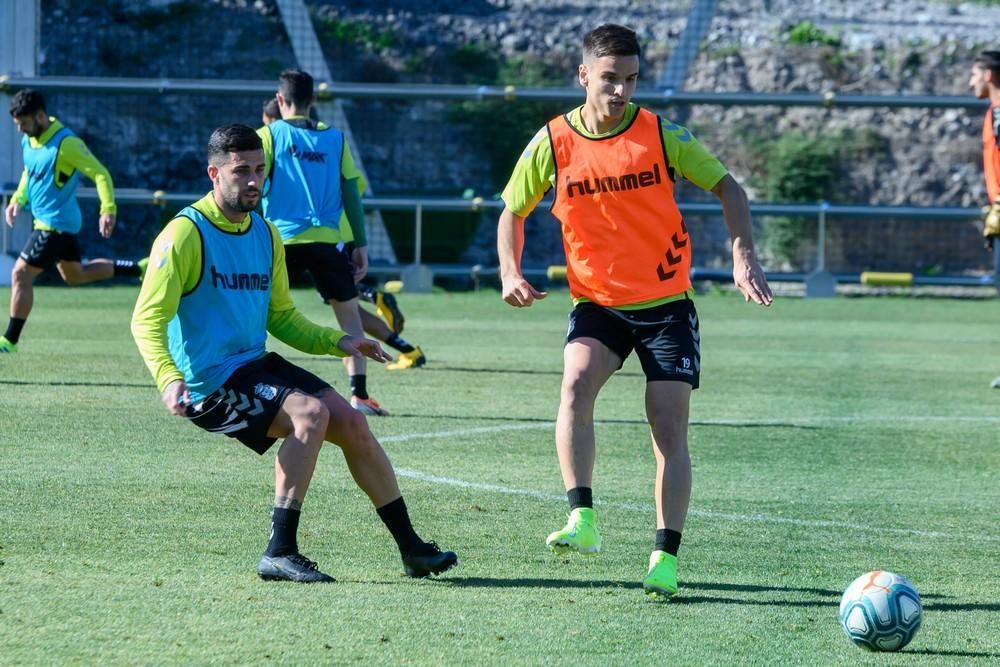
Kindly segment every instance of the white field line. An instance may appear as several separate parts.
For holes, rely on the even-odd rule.
[[[961,539],[975,541],[1000,542],[1000,535],[972,535],[947,532],[877,526],[858,523],[827,520],[813,520],[763,514],[742,514],[690,508],[689,515],[716,520],[783,525],[793,525],[808,528],[823,528],[915,536],[926,538]],[[464,480],[430,474],[408,469],[396,469],[396,475],[429,483],[509,495],[514,495],[564,503],[565,495]],[[554,421],[524,424],[511,424],[426,433],[416,433],[382,438],[381,442],[403,442],[421,439],[432,439],[509,431],[554,429]],[[594,501],[598,505],[628,511],[651,513],[655,510],[651,504],[623,503]],[[734,421],[730,423],[749,423],[746,421]]]

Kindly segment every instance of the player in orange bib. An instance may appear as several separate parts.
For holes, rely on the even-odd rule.
[[[1000,237],[1000,51],[981,51],[973,62],[969,84],[974,95],[979,99],[988,99],[990,104],[983,121],[982,134],[984,173],[986,189],[991,205],[985,209],[983,234],[987,249],[994,251],[998,256],[994,264],[1000,267],[1000,248],[994,248],[994,240]],[[993,380],[991,386],[1000,390],[1000,376]]]
[[[745,299],[767,307],[773,297],[754,252],[748,203],[743,189],[686,129],[631,103],[638,75],[640,48],[634,31],[608,23],[585,36],[578,80],[587,92],[583,106],[554,119],[536,134],[521,156],[502,197],[506,205],[498,225],[498,245],[504,301],[522,308],[545,296],[525,279],[520,267],[524,240],[524,221],[548,190],[554,190],[553,214],[561,223],[570,289],[574,301],[564,353],[564,369],[556,434],[558,459],[571,510],[568,523],[546,539],[552,551],[596,554],[602,546],[591,495],[595,448],[593,413],[598,392],[634,349],[647,378],[645,402],[657,465],[655,495],[657,530],[643,589],[654,598],[677,593],[677,554],[690,499],[691,471],[687,435],[690,393],[700,382],[700,339],[689,274],[692,242],[674,198],[674,180],[678,175],[719,196],[732,242],[735,283]]]

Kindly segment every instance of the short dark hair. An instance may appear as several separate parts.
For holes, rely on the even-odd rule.
[[[975,58],[974,63],[984,69],[992,71],[995,80],[995,85],[1000,85],[1000,51],[990,50],[983,50]]]
[[[589,56],[597,58],[608,56],[640,56],[640,48],[636,32],[626,27],[615,24],[605,24],[596,28],[586,35],[583,41],[583,56],[585,60]]]
[[[311,75],[300,69],[287,69],[280,74],[278,90],[287,101],[296,106],[303,107],[313,102],[314,94],[314,81]]]
[[[228,159],[230,153],[257,150],[263,150],[262,141],[253,128],[240,124],[228,124],[215,129],[210,137],[207,147],[208,162],[217,165],[224,164]]]
[[[262,113],[272,119],[277,120],[282,118],[276,97],[272,97],[263,103],[262,109]]]
[[[10,115],[13,117],[19,116],[32,115],[40,111],[46,111],[46,102],[43,94],[37,90],[29,89],[21,89],[11,98],[10,105]]]

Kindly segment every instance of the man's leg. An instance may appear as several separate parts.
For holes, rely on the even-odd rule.
[[[401,353],[396,361],[388,364],[386,368],[390,370],[401,370],[419,367],[426,364],[426,358],[419,346],[414,346],[395,333],[383,319],[373,314],[364,308],[359,308],[364,331],[371,336],[382,342]]]
[[[677,590],[676,575],[677,555],[689,506],[692,483],[692,471],[687,439],[691,385],[676,381],[650,381],[646,387],[646,410],[657,468],[654,492],[657,520],[656,543],[650,562],[650,570],[644,582],[644,589],[653,596],[672,596]]]
[[[76,261],[68,261],[64,260],[57,263],[57,268],[64,281],[69,285],[78,285],[107,280],[113,277],[115,273],[115,265],[112,260],[104,259],[89,260],[86,264]]]
[[[442,551],[433,543],[425,543],[414,530],[392,466],[384,450],[371,432],[365,417],[332,390],[328,390],[319,395],[330,416],[325,436],[326,440],[339,446],[354,480],[370,499],[377,513],[397,543],[407,576],[423,577],[445,571],[457,563],[457,555],[448,551]]]
[[[349,376],[351,391],[351,405],[356,409],[365,414],[377,416],[383,416],[389,414],[376,401],[369,396],[367,388],[366,359],[349,356],[344,358],[344,363]],[[358,300],[357,297],[345,301],[329,300],[336,318],[341,329],[352,336],[362,337],[364,332]]]
[[[324,403],[315,397],[294,391],[286,397],[268,432],[269,437],[285,437],[275,459],[275,498],[272,513],[272,529],[268,546],[259,564],[258,573],[262,578],[272,580],[290,580],[304,582],[331,582],[332,578],[318,570],[317,566],[299,553],[297,542],[297,530],[304,498],[310,484],[329,421],[329,413]]]
[[[23,327],[33,307],[33,281],[44,269],[29,264],[19,257],[16,261],[11,273],[11,290],[10,317],[5,335],[0,336],[0,352],[15,352]]]
[[[601,548],[601,538],[596,528],[592,498],[592,479],[596,448],[593,421],[594,405],[599,391],[621,364],[621,359],[601,342],[591,338],[578,338],[567,343],[564,349],[564,369],[556,431],[556,447],[562,476],[571,507],[569,522],[564,528],[549,535],[546,544],[557,553],[576,551],[586,554],[596,554]]]

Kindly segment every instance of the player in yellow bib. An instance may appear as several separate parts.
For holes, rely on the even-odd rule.
[[[593,424],[594,405],[598,392],[634,349],[647,378],[645,402],[657,467],[655,487],[656,534],[643,589],[653,597],[671,596],[677,591],[677,555],[690,498],[691,468],[687,438],[690,393],[700,382],[700,339],[689,274],[692,241],[673,196],[673,182],[678,175],[719,196],[732,241],[735,283],[747,301],[769,306],[773,298],[754,251],[748,203],[743,189],[686,129],[630,103],[638,75],[640,48],[634,31],[608,23],[585,36],[578,80],[587,92],[584,105],[549,122],[526,146],[502,195],[506,205],[499,220],[498,245],[504,301],[522,308],[545,296],[524,278],[521,268],[525,219],[549,190],[555,191],[552,211],[561,224],[571,294],[574,302],[564,354],[564,368],[555,444],[571,510],[567,525],[549,536],[546,543],[554,552],[598,553],[602,545],[593,506],[592,481],[596,447]]]

